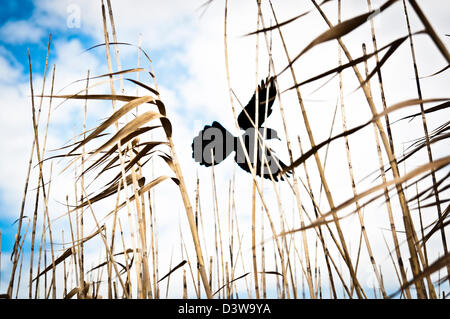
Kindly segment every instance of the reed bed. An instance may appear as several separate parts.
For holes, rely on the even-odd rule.
[[[291,175],[281,182],[259,178],[247,152],[245,157],[252,173],[248,174],[238,169],[224,178],[213,164],[207,179],[185,180],[183,169],[199,170],[191,159],[179,157],[173,135],[177,128],[172,122],[160,91],[151,57],[140,45],[120,42],[110,1],[101,0],[104,42],[87,50],[105,50],[107,74],[88,69],[80,90],[67,95],[54,92],[58,66],[52,68],[50,91],[46,88],[49,53],[53,41],[49,37],[42,86],[39,91],[34,87],[31,55],[29,51],[30,104],[34,132],[21,205],[15,225],[17,229],[9,273],[1,272],[0,278],[9,277],[7,288],[1,286],[1,298],[76,298],[80,299],[165,298],[327,298],[446,298],[450,267],[447,243],[450,206],[448,197],[450,156],[447,149],[437,155],[432,151],[448,146],[449,111],[450,99],[444,91],[441,96],[427,96],[421,87],[420,60],[416,54],[415,37],[426,36],[430,41],[430,50],[443,57],[448,65],[428,77],[427,81],[440,81],[439,75],[448,70],[450,55],[440,35],[415,0],[386,0],[378,8],[367,0],[367,13],[344,19],[340,0],[311,1],[312,9],[281,22],[277,18],[277,5],[270,0],[256,0],[255,29],[244,36],[255,42],[256,87],[267,71],[274,76],[277,89],[277,111],[280,115],[286,150]],[[83,102],[83,120],[70,143],[50,152],[47,148],[47,137],[53,111],[76,100]],[[388,101],[383,70],[400,48],[409,46],[411,60],[402,62],[411,67],[416,87],[405,101]],[[311,50],[320,50],[325,42],[335,43],[338,56],[334,67],[301,81],[295,65]],[[327,28],[299,52],[291,52],[285,40],[285,27],[314,14]],[[224,60],[229,99],[226,111],[232,115],[238,131],[237,114],[243,108],[235,94],[229,52],[229,2],[205,1],[205,15],[210,5],[223,5],[223,34]],[[308,84],[335,86],[334,107],[324,111],[332,121],[315,128],[310,104],[303,91]],[[404,6],[405,35],[388,43],[380,43],[374,19],[393,6]],[[72,175],[71,192],[60,205],[64,210],[51,211],[52,185],[62,173]],[[171,227],[180,231],[172,239],[170,261],[160,260],[161,253],[167,254],[167,243],[161,243],[159,217],[169,213],[174,217]],[[366,105],[358,105],[370,114],[353,126],[346,118],[352,113],[346,94],[355,83],[358,88],[351,94],[361,94]],[[408,121],[422,136],[404,144],[407,149],[401,150],[395,134],[395,124]],[[111,110],[98,125],[89,128],[88,109],[100,103],[108,104]],[[373,157],[373,172],[361,179],[355,172],[362,152]],[[137,51],[137,67],[122,70],[120,49],[131,47]],[[365,27],[369,32],[357,53],[348,47],[353,31]],[[388,223],[388,228],[378,232],[368,231],[373,210]],[[351,140],[363,132],[373,140],[373,149],[361,150]],[[337,186],[331,179],[335,162],[342,162],[347,179]],[[167,203],[158,202],[168,198],[181,203],[182,211],[166,211]],[[241,185],[236,185],[237,174],[248,190],[243,218]],[[412,14],[422,23],[423,31],[413,32],[409,26]],[[324,8],[336,4],[336,23],[328,17]],[[344,200],[338,199],[339,188],[348,188],[352,194]],[[26,198],[35,195],[33,208],[25,207]],[[346,84],[343,73],[353,74],[355,82]],[[41,116],[42,105],[49,105],[45,123]],[[375,247],[384,247],[385,255],[374,255]],[[160,187],[170,183],[170,194],[163,194]],[[418,163],[414,156],[426,153],[426,159]],[[287,94],[292,94],[294,105],[285,102]],[[274,51],[280,52],[284,60],[275,60]],[[53,163],[64,166],[58,173],[53,168]],[[348,232],[350,219],[356,232]],[[430,125],[429,116],[441,121]],[[38,169],[37,178],[30,173]],[[304,134],[297,135],[299,126]]]

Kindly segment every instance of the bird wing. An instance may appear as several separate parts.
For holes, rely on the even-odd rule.
[[[277,92],[275,86],[273,77],[271,77],[264,82],[262,80],[261,83],[258,87],[258,99],[259,103],[258,112],[258,126],[262,125],[265,119],[265,112],[267,106],[267,118],[272,112],[272,106],[276,97]],[[245,130],[253,126],[251,122],[255,123],[256,117],[256,110],[255,106],[256,100],[256,91],[248,103],[241,112],[238,117],[238,124],[241,129]]]
[[[275,181],[284,180],[283,176],[279,174],[287,167],[275,154],[274,151],[269,148],[265,147],[264,150],[266,160],[263,156],[263,153],[258,150],[258,154],[256,158],[256,175],[259,176],[263,175],[263,178],[270,179],[271,174]],[[243,149],[239,141],[237,141],[237,145],[235,157],[235,160],[238,166],[249,173],[252,173],[245,158],[245,154]],[[250,161],[254,165],[253,163],[254,161],[252,149],[254,144],[250,141],[251,139],[244,140],[245,144],[245,148],[251,151],[247,151]],[[262,164],[263,162],[265,166],[261,172]],[[290,172],[286,172],[286,176],[290,176]],[[260,144],[259,147],[263,147]]]
[[[267,179],[271,179],[270,175],[272,175],[273,179],[276,181],[280,180],[284,181],[284,177],[280,174],[287,166],[275,155],[274,151],[269,148],[266,148],[265,150],[267,162],[266,163],[263,157],[261,160],[264,164],[263,173],[263,177]],[[261,165],[257,165],[259,171],[258,176],[260,176],[261,169]],[[290,172],[286,172],[286,176],[290,177]]]
[[[217,165],[227,157],[235,148],[235,137],[229,132],[218,122],[214,121],[211,126],[207,125],[199,132],[199,135],[194,138],[191,146],[192,148],[192,156],[196,162],[207,167],[211,166],[212,164]]]

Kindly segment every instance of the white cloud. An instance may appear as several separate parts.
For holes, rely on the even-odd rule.
[[[14,44],[33,43],[38,43],[44,34],[43,30],[32,22],[26,21],[9,21],[3,25],[0,30],[0,35],[3,41],[9,43]]]
[[[2,71],[0,75],[0,82],[5,83],[16,83],[19,79],[19,78],[22,73],[22,69],[18,64],[12,65],[9,59],[5,56],[1,55],[0,58],[0,68]]]

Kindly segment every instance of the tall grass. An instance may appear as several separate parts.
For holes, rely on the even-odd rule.
[[[245,157],[250,169],[251,243],[243,242],[245,230],[236,209],[235,176],[226,184],[217,183],[215,166],[211,170],[211,193],[202,192],[200,186],[210,182],[197,178],[194,199],[186,184],[180,164],[191,159],[178,158],[172,132],[176,130],[167,114],[149,54],[137,45],[137,68],[122,69],[119,49],[127,44],[118,40],[111,2],[101,3],[104,43],[91,49],[105,49],[108,73],[94,77],[88,69],[83,90],[66,95],[54,94],[55,65],[53,69],[50,95],[44,95],[51,40],[49,36],[41,94],[35,94],[30,52],[29,68],[33,138],[13,251],[8,286],[2,298],[167,298],[172,277],[181,278],[178,298],[264,298],[271,296],[269,283],[276,283],[276,296],[280,298],[441,298],[441,288],[448,279],[450,264],[446,238],[450,208],[447,197],[449,154],[436,159],[432,145],[448,143],[448,121],[443,116],[441,125],[433,130],[426,121],[430,113],[448,114],[449,97],[423,97],[414,40],[419,33],[412,33],[409,18],[411,8],[420,20],[436,51],[450,63],[450,53],[415,0],[387,1],[377,9],[367,0],[368,12],[342,21],[340,0],[334,0],[338,6],[338,23],[333,24],[323,9],[330,0],[321,3],[311,0],[314,9],[285,21],[278,20],[275,6],[269,1],[256,1],[256,29],[245,36],[255,38],[256,88],[261,76],[258,71],[261,55],[269,60],[268,72],[276,75],[277,97],[292,175],[282,182],[260,179],[247,151]],[[190,242],[184,237],[180,226],[179,240],[181,260],[170,260],[170,265],[159,262],[160,246],[158,235],[158,185],[162,183],[173,183],[179,191],[170,195],[173,200],[181,200],[190,231]],[[67,103],[77,99],[84,102],[82,132],[75,135],[73,144],[61,148],[58,155],[51,157],[45,153],[53,101],[62,99]],[[411,92],[409,100],[390,105],[385,94],[383,66],[409,41],[412,67],[417,91]],[[330,128],[313,127],[303,93],[304,85],[338,73],[336,107]],[[73,187],[75,202],[70,202],[67,193],[63,218],[70,225],[70,235],[56,227],[48,206],[52,181],[52,162],[61,159],[67,163],[65,169],[74,171]],[[361,150],[350,147],[349,139],[368,126],[373,126],[378,168],[369,178],[375,178],[367,189],[362,190],[354,174],[354,155]],[[389,220],[392,245],[382,236],[398,282],[387,285],[380,262],[373,254],[374,242],[382,240],[366,230],[365,209],[380,204],[379,211]],[[300,82],[294,66],[306,52],[328,41],[335,41],[338,46],[337,67]],[[314,38],[300,53],[289,51],[283,28],[315,12],[329,28]],[[404,7],[405,36],[379,48],[373,16],[383,14],[390,6]],[[348,106],[344,92],[346,84],[342,75],[345,70],[352,71],[367,105],[371,118],[352,128],[347,127]],[[406,153],[398,150],[390,116],[400,109],[408,113],[400,121],[420,116],[424,136],[412,142]],[[326,169],[330,161],[346,162],[352,196],[339,204]],[[234,95],[229,55],[228,4],[225,0],[223,27],[224,57],[231,113],[238,129],[237,115],[241,110]],[[354,58],[342,38],[365,24],[371,25],[366,44],[371,42],[372,53],[363,42],[361,56]],[[295,91],[297,124],[305,129],[306,137],[294,136],[283,101],[285,91]],[[111,103],[111,112],[97,127],[87,128],[87,109],[99,102]],[[39,169],[33,217],[29,219],[24,215],[33,164]],[[355,252],[342,225],[351,214],[358,219],[359,243]],[[437,259],[429,260],[427,241],[434,235],[440,235],[441,241]],[[28,278],[22,277],[25,240],[31,240]],[[427,161],[407,170],[405,165],[417,152],[427,152]],[[358,269],[369,267],[377,280],[373,287],[368,287]],[[338,158],[327,150],[339,140],[344,140],[345,158]],[[43,101],[49,104],[43,139],[39,130]],[[96,259],[86,253],[85,243],[96,240],[98,244]],[[424,225],[422,215],[424,210],[437,212],[432,223]],[[275,61],[272,52],[276,49],[284,54],[287,65]],[[327,130],[329,139],[318,141],[314,130]],[[92,89],[109,85],[110,93],[92,94]],[[137,86],[135,96],[125,90],[125,81]],[[290,76],[290,88],[280,87],[281,76]],[[139,76],[144,71],[148,72],[153,83],[145,83]],[[204,214],[213,215],[214,225],[204,225]],[[201,204],[207,196],[212,196],[212,208]],[[342,132],[335,123],[339,110],[342,118]],[[226,206],[219,202],[218,195],[228,194]],[[271,41],[277,36],[282,48],[274,48]],[[170,170],[169,175],[158,175],[163,165]],[[317,178],[321,190],[314,189],[312,178]],[[291,216],[285,197],[294,204]],[[91,233],[85,226],[87,221],[96,227]],[[106,203],[107,211],[97,209],[100,202]],[[154,138],[153,132],[163,133],[161,141]],[[150,165],[153,175],[150,182],[146,173]],[[62,237],[62,251],[55,236]],[[208,227],[214,228],[213,237],[209,236]],[[327,202],[321,204],[322,190]],[[286,183],[289,194],[279,183]],[[137,79],[123,77],[133,73]],[[48,177],[44,168],[51,167]],[[320,154],[326,148],[325,158]],[[419,219],[413,217],[418,210]]]

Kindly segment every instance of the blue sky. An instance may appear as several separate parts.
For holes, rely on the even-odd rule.
[[[12,1],[0,0],[0,69],[0,111],[2,122],[0,146],[8,156],[0,159],[0,228],[2,235],[2,282],[6,279],[3,270],[8,268],[6,255],[11,249],[16,227],[13,223],[19,212],[32,138],[27,49],[31,52],[35,92],[40,92],[45,63],[48,34],[52,35],[48,75],[56,63],[56,90],[61,89],[70,83],[86,76],[87,68],[93,76],[107,73],[104,48],[82,53],[85,49],[102,42],[103,34],[99,1],[81,0],[68,1],[36,0]],[[202,180],[205,194],[210,194],[210,171],[199,167],[191,160],[191,140],[203,126],[217,119],[233,132],[234,124],[228,96],[223,49],[223,1],[215,0],[203,16],[199,8],[204,1],[112,1],[119,41],[137,44],[141,34],[142,45],[153,61],[158,84],[174,129],[174,140],[186,180],[192,199],[197,172]],[[229,1],[229,44],[230,72],[234,93],[244,105],[253,93],[255,81],[255,37],[241,37],[255,29],[256,13],[253,1]],[[416,97],[414,77],[409,60],[409,46],[404,44],[383,69],[389,104]],[[304,88],[304,94],[317,142],[327,138],[338,94],[336,78],[316,93],[312,93],[322,82]],[[174,236],[178,236],[178,227],[173,227],[174,218],[186,230],[182,204],[166,194],[173,192],[173,185],[162,185],[160,231],[163,245],[162,262],[169,262]],[[68,103],[54,112],[49,133],[49,149],[64,145],[73,135],[75,123],[79,134],[82,115],[80,103]],[[283,29],[292,56],[327,28],[315,12]],[[337,65],[337,48],[334,42],[314,49],[297,62],[299,78],[305,79]],[[374,143],[371,128],[352,138],[353,147],[361,151],[353,153],[357,180],[378,167],[375,150],[368,141]],[[375,21],[380,46],[406,34],[401,4],[397,3]],[[366,120],[370,116],[361,93],[350,93],[357,85],[353,75],[345,72],[346,102],[349,106],[348,125],[352,127]],[[421,75],[429,75],[445,66],[445,62],[425,36],[418,36],[416,42]],[[347,179],[345,160],[329,163],[327,170],[331,187],[335,190],[336,202],[342,202],[351,196],[351,188],[339,186]],[[283,97],[292,141],[299,135],[308,147],[304,128],[299,125],[298,108],[294,92],[287,92]],[[450,26],[447,13],[435,2],[419,1],[441,35],[449,32]],[[244,226],[249,220],[249,177],[237,169],[238,204]],[[312,8],[310,1],[285,1],[275,5],[280,22]],[[223,187],[218,196],[226,212],[227,186],[235,166],[229,158],[216,168],[217,183]],[[447,72],[434,79],[422,81],[425,97],[440,97],[448,90],[449,76]],[[364,26],[344,38],[354,57],[361,55],[361,44],[364,40],[371,51],[368,26]],[[399,125],[394,129],[400,149],[404,143],[421,134],[419,121]],[[66,185],[68,175],[55,179],[52,218],[60,215],[61,208],[55,201],[63,202],[66,194],[73,191]],[[386,268],[392,282],[396,281],[384,243],[381,239],[374,245],[378,259]],[[88,126],[94,126],[111,111],[111,106],[100,104],[89,109]],[[343,18],[350,18],[367,10],[365,2],[343,1]],[[135,47],[120,47],[122,68],[136,67],[137,52]],[[379,229],[389,226],[386,217],[378,218],[376,205],[366,216],[372,223],[372,232],[381,238]],[[279,41],[274,35],[274,57],[279,71],[287,64]],[[267,55],[260,52],[258,71],[259,80],[267,75]],[[348,221],[348,237],[359,239],[358,224]],[[272,127],[281,127],[281,118],[277,110],[268,122]],[[344,159],[345,153],[341,143],[329,150],[337,157]],[[31,216],[35,196],[29,195],[24,215]],[[285,145],[275,144],[278,155],[287,160]],[[292,82],[286,73],[280,80],[281,86],[286,89]],[[422,28],[416,16],[411,14],[413,32]],[[292,210],[288,187],[284,184],[287,206],[286,211]],[[335,7],[333,3],[326,7],[329,16],[336,20]],[[444,145],[435,147],[436,156],[448,154]],[[430,127],[436,127],[441,119],[430,115]],[[319,177],[312,175],[313,187],[320,188]],[[204,195],[205,207],[212,208],[212,199]],[[424,156],[411,160],[411,168],[422,161]],[[70,25],[74,14],[80,23],[79,27]],[[73,92],[79,87],[73,84],[63,92]],[[361,270],[365,279],[371,276],[368,268]],[[268,203],[273,209],[278,210],[273,197]],[[338,122],[334,133],[340,132],[343,126]],[[271,193],[271,185],[265,185],[264,190]],[[372,1],[374,6],[380,5],[383,1]],[[42,118],[47,115],[45,101]],[[362,183],[360,191],[371,185]],[[132,95],[136,88],[127,86]],[[150,83],[147,75],[140,78]],[[298,155],[298,146],[292,146]],[[34,167],[31,178],[37,174]],[[146,69],[150,66],[141,61]]]
[[[52,39],[49,55],[48,78],[49,82],[52,65],[58,57],[58,48],[67,44],[75,44],[76,52],[71,52],[71,56],[82,60],[85,55],[84,50],[96,44],[100,43],[98,35],[89,34],[89,29],[81,11],[80,27],[69,27],[63,23],[55,24],[64,21],[65,16],[60,16],[58,11],[52,12],[47,5],[42,6],[42,2],[28,1],[1,1],[2,9],[0,13],[0,26],[2,34],[0,41],[0,50],[1,56],[17,74],[13,80],[22,84],[26,84],[28,80],[28,50],[30,50],[34,78],[41,80],[44,72],[48,37],[51,33]],[[10,249],[13,238],[14,228],[10,226],[14,215],[9,212],[18,208],[16,201],[9,201],[0,187],[2,201],[0,207],[0,226],[3,235],[2,246],[4,252]],[[183,73],[182,67],[176,63],[171,63],[167,72],[162,72],[160,79],[162,84]],[[64,131],[75,123],[78,118],[70,123],[66,121],[54,125],[61,134],[68,136]],[[100,61],[104,56],[104,51],[100,49],[89,51],[89,55]],[[162,48],[151,57],[157,62]],[[23,92],[23,102],[27,102],[29,92]],[[121,62],[126,66],[135,62],[130,59]],[[41,21],[46,18],[53,19],[53,22]],[[71,82],[62,82],[60,88]],[[177,45],[173,45],[171,49],[176,50]],[[101,69],[93,71],[98,74]],[[35,86],[35,92],[40,90]],[[12,80],[4,79],[7,83]],[[74,3],[67,2],[67,6]],[[173,69],[177,69],[176,76]],[[15,31],[23,29],[23,32]],[[74,113],[80,113],[74,109]],[[31,144],[26,146],[30,148]]]
[[[75,39],[90,46],[93,42],[93,38],[72,29],[61,30],[46,28],[42,28],[39,32],[42,36],[35,38],[31,42],[24,39],[13,40],[2,36],[0,42],[0,48],[2,55],[20,74],[16,79],[17,81],[24,82],[28,80],[28,55],[27,51],[30,50],[33,73],[38,76],[43,74],[45,67],[45,60],[47,49],[47,44],[48,34],[51,33],[54,41],[63,39],[67,41]],[[0,13],[0,25],[3,27],[8,24],[31,20],[36,7],[33,1],[26,0],[24,1],[1,1],[2,9]],[[12,247],[16,227],[12,227],[13,216],[10,212],[18,209],[17,202],[13,203],[5,198],[6,196],[2,189],[0,195],[2,199],[0,206],[0,227],[2,230],[2,250],[8,252]],[[50,57],[56,52],[53,44],[49,53]],[[24,95],[24,99],[28,98]],[[23,166],[23,170],[27,169]],[[30,150],[31,144],[28,147]]]

